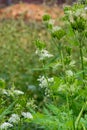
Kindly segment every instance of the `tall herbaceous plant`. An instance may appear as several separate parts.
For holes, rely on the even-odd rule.
[[[64,9],[64,16],[62,20],[61,26],[57,26],[57,25],[53,19],[48,15],[44,15],[43,18],[44,23],[51,36],[51,40],[50,44],[51,44],[53,50],[57,49],[56,53],[50,50],[52,52],[51,54],[47,51],[45,43],[39,40],[36,40],[36,46],[37,48],[36,53],[39,57],[39,60],[42,64],[43,74],[42,72],[38,79],[39,85],[39,87],[42,89],[43,95],[45,102],[45,106],[43,109],[43,114],[41,113],[36,113],[36,115],[34,115],[34,122],[40,125],[45,129],[53,130],[86,130],[87,128],[87,1],[78,1],[80,2],[76,3],[72,6],[65,6]],[[51,74],[47,74],[47,70],[51,70],[52,72]]]
[[[38,91],[41,97],[37,98],[37,95],[33,94],[31,100],[29,97],[29,93],[24,92],[15,88],[14,83],[11,89],[7,89],[4,80],[0,78],[0,101],[1,105],[0,112],[0,129],[10,130],[17,130],[21,129],[32,130],[87,130],[87,1],[81,1],[71,6],[64,6],[64,15],[60,22],[62,23],[58,26],[56,21],[54,20],[47,14],[43,16],[43,23],[46,29],[49,33],[51,37],[49,41],[50,44],[46,44],[46,40],[45,42],[38,38],[34,41],[36,49],[35,54],[38,58],[37,62],[38,62],[39,67],[33,69],[33,71],[38,72],[38,70],[40,74],[37,80],[38,86]],[[30,87],[36,90],[35,86],[31,85]]]

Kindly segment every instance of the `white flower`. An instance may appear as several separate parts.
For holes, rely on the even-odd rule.
[[[85,12],[87,9],[87,7],[85,7],[85,11],[83,9],[79,9],[73,14],[77,17],[79,17],[80,16],[84,18],[85,19],[87,19],[87,15],[86,12]]]
[[[22,112],[22,116],[25,118],[29,119],[33,119],[33,117],[31,113],[29,112]]]
[[[48,85],[48,83],[52,83],[54,80],[54,78],[46,78],[43,76],[39,76],[39,78],[37,80],[40,82],[39,85],[41,88],[46,88]]]
[[[66,85],[64,84],[60,84],[58,88],[58,90],[59,92],[64,91],[65,91],[66,87]]]
[[[48,78],[48,82],[54,82],[54,78]]]
[[[73,14],[77,17],[81,16],[82,12],[83,14],[83,9],[77,9],[75,13]]]
[[[87,15],[84,11],[81,15],[84,19],[87,19]]]
[[[73,16],[71,14],[69,17],[70,22],[73,23],[74,21]]]
[[[2,92],[3,94],[8,95],[9,95],[8,91],[5,89],[3,89]]]
[[[37,80],[40,82],[39,85],[42,89],[43,88],[47,87],[48,85],[47,79],[43,76],[39,76],[39,78]]]
[[[6,129],[5,130],[8,128],[13,127],[13,125],[7,122],[5,122],[0,126],[0,130]]]
[[[47,24],[54,25],[55,21],[56,20],[51,19],[47,22],[49,23]]]
[[[76,65],[74,64],[77,63],[73,60],[74,61],[71,61],[69,65],[72,67]]]
[[[8,122],[13,123],[18,123],[20,120],[20,118],[18,114],[12,114],[8,121]]]
[[[87,62],[87,58],[85,57],[83,57],[84,62]]]
[[[71,70],[67,70],[66,73],[67,76],[73,76],[73,72]]]
[[[36,50],[36,54],[38,54],[40,58],[40,60],[44,60],[45,58],[49,58],[54,56],[48,52],[48,51],[43,49],[41,50],[37,49],[39,50]]]
[[[25,93],[19,90],[14,90],[14,94],[17,95],[23,95]]]
[[[59,26],[54,26],[52,30],[52,32],[58,31],[62,28]]]
[[[87,10],[87,7],[83,8],[86,10]]]

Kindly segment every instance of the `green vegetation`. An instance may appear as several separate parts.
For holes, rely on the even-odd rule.
[[[65,15],[62,19],[62,26],[56,26],[54,20],[52,20],[50,16],[46,15],[43,16],[43,23],[38,23],[34,22],[32,23],[25,22],[22,20],[14,21],[16,20],[7,20],[0,23],[0,56],[1,54],[0,61],[0,99],[0,129],[11,130],[72,130],[87,130],[87,46],[87,8],[86,3],[74,4],[72,7],[68,6],[64,8]]]

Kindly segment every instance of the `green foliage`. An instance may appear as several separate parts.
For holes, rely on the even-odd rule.
[[[52,32],[52,37],[57,38],[59,40],[65,35],[65,31],[64,30],[60,28],[61,29],[55,30],[55,28]]]
[[[0,75],[1,75],[0,84],[0,102],[1,106],[0,111],[0,119],[2,119],[0,123],[0,129],[8,129],[15,130],[19,129],[34,130],[86,130],[87,128],[87,8],[85,4],[78,3],[72,6],[68,6],[64,8],[65,15],[63,18],[63,25],[57,27],[54,22],[49,15],[43,16],[43,21],[46,26],[48,30],[49,36],[45,31],[46,35],[41,37],[38,36],[41,30],[42,32],[44,26],[41,26],[42,30],[38,28],[32,34],[32,29],[26,24],[22,20],[21,23],[13,20],[10,24],[3,23],[1,29],[0,39],[1,55],[0,65],[2,69]],[[17,125],[16,122],[12,116],[18,118]],[[9,126],[2,126],[6,124],[7,122]],[[13,28],[9,28],[14,24]],[[32,44],[29,43],[31,39]],[[30,50],[31,47],[34,50]],[[36,54],[39,56],[37,58]],[[4,77],[5,81],[2,79]],[[27,87],[25,90],[25,85]],[[46,50],[50,50],[49,52]],[[27,36],[30,35],[30,37]]]
[[[36,47],[40,50],[44,49],[46,46],[47,45],[43,42],[39,40],[36,40],[35,43]]]
[[[51,103],[55,105],[47,105],[47,103],[45,108],[43,108],[43,115],[42,113],[38,113],[34,114],[34,120],[33,118],[34,123],[39,124],[37,125],[43,126],[44,129],[49,130],[53,129],[56,130],[69,130],[67,129],[74,130],[86,130],[87,126],[86,125],[86,117],[85,113],[87,113],[87,108],[86,110],[87,104],[87,98],[86,91],[87,81],[86,83],[87,77],[87,72],[86,68],[87,62],[85,64],[84,58],[87,54],[86,44],[87,40],[86,36],[87,24],[87,17],[86,8],[84,5],[80,4],[76,4],[71,7],[65,7],[64,12],[65,10],[65,15],[64,19],[65,23],[66,24],[61,27],[59,27],[54,25],[50,28],[47,26],[53,39],[57,39],[55,41],[59,43],[55,45],[58,49],[58,57],[50,65],[53,69],[58,67],[58,70],[56,70],[60,73],[55,76],[54,77],[54,81],[53,85],[49,85],[44,89],[49,90],[49,98],[47,93],[47,95],[46,95],[48,98],[47,102],[51,102]],[[66,41],[67,42],[69,43],[67,45]],[[48,19],[48,23],[49,25],[49,21]]]
[[[64,129],[68,130],[67,129],[71,130],[75,129],[73,127],[73,122],[74,120],[73,119],[72,112],[68,112],[68,113],[63,111],[57,107],[53,105],[49,104],[50,105],[46,105],[46,106],[43,110],[43,114],[41,113],[36,113],[34,116],[34,117],[33,121],[38,124],[44,126],[44,129],[47,130],[54,130],[52,129],[59,130],[66,130]]]
[[[5,81],[2,79],[0,79],[0,88],[5,88]]]
[[[0,22],[0,69],[0,78],[4,79],[6,82],[6,86],[12,87],[13,82],[18,89],[22,88],[23,91],[25,91],[27,90],[29,85],[37,85],[36,79],[39,75],[39,72],[34,71],[34,68],[39,68],[39,63],[37,63],[37,57],[34,52],[35,52],[35,47],[34,42],[36,38],[37,38],[39,34],[37,33],[40,33],[40,35],[44,34],[43,39],[45,39],[45,31],[43,33],[43,26],[41,24],[37,23],[37,26],[34,22],[26,23],[25,21],[21,20],[15,21],[17,20],[5,20]],[[48,35],[47,33],[46,35]],[[42,44],[41,45],[42,47]]]
[[[50,20],[51,19],[50,15],[46,14],[43,16],[43,20],[46,21]]]

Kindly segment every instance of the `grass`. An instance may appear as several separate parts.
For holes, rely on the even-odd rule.
[[[20,88],[20,87],[24,88],[31,84],[35,84],[34,82],[36,77],[38,76],[38,72],[33,71],[33,69],[38,67],[39,69],[39,66],[37,62],[37,58],[35,55],[35,49],[34,40],[38,38],[38,32],[41,38],[41,39],[46,40],[45,37],[46,33],[45,30],[43,30],[44,27],[37,23],[27,23],[21,20],[18,21],[14,20],[5,20],[0,22],[0,56],[1,54],[0,63],[0,77],[6,80],[8,86],[11,86],[13,82],[14,83],[16,87]],[[44,36],[44,37],[42,36],[43,34]]]

